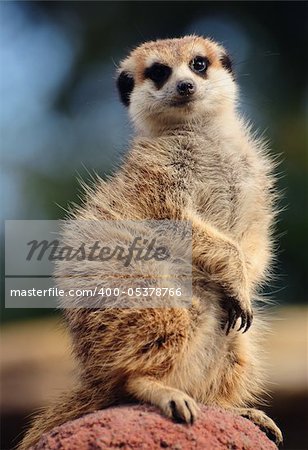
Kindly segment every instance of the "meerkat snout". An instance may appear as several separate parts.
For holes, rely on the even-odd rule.
[[[196,89],[195,82],[194,84],[193,80],[182,80],[184,81],[179,81],[177,84],[177,91],[180,96],[190,97],[191,96],[195,93]]]

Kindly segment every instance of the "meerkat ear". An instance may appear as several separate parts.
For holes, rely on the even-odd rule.
[[[222,65],[226,70],[232,74],[234,73],[233,71],[233,67],[232,62],[230,57],[227,53],[223,53],[220,59]]]
[[[119,92],[120,98],[122,102],[125,106],[129,106],[130,100],[130,95],[133,90],[134,86],[134,79],[132,75],[125,71],[122,71],[119,75],[117,81],[117,87]]]

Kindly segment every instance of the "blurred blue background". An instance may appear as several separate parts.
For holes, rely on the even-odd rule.
[[[1,188],[3,203],[2,214],[4,219],[62,219],[69,202],[80,202],[78,178],[89,180],[94,171],[104,177],[110,172],[126,150],[132,133],[126,112],[119,102],[115,86],[115,72],[117,64],[131,48],[146,40],[194,33],[209,36],[222,43],[232,56],[241,94],[241,110],[244,116],[254,124],[254,128],[270,140],[273,155],[281,154],[279,188],[282,192],[281,211],[277,225],[278,247],[277,277],[267,290],[279,304],[303,304],[307,297],[307,273],[306,266],[307,244],[307,105],[307,2],[94,2],[45,2],[0,2],[0,64]],[[9,323],[47,313],[39,310],[2,310],[2,321]]]

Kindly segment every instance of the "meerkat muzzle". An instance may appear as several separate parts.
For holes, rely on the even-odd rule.
[[[191,80],[184,80],[177,83],[177,91],[179,95],[184,96],[190,96],[194,94],[196,89],[195,83]]]

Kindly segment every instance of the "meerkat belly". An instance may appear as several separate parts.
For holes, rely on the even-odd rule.
[[[171,372],[166,375],[166,380],[167,384],[176,388],[184,391],[200,401],[204,402],[208,395],[207,393],[223,362],[227,352],[227,348],[228,344],[225,335],[221,331],[219,319],[221,313],[217,301],[217,296],[213,292],[209,291],[205,301],[193,296],[192,301],[192,312],[191,327],[186,347],[176,362]]]

